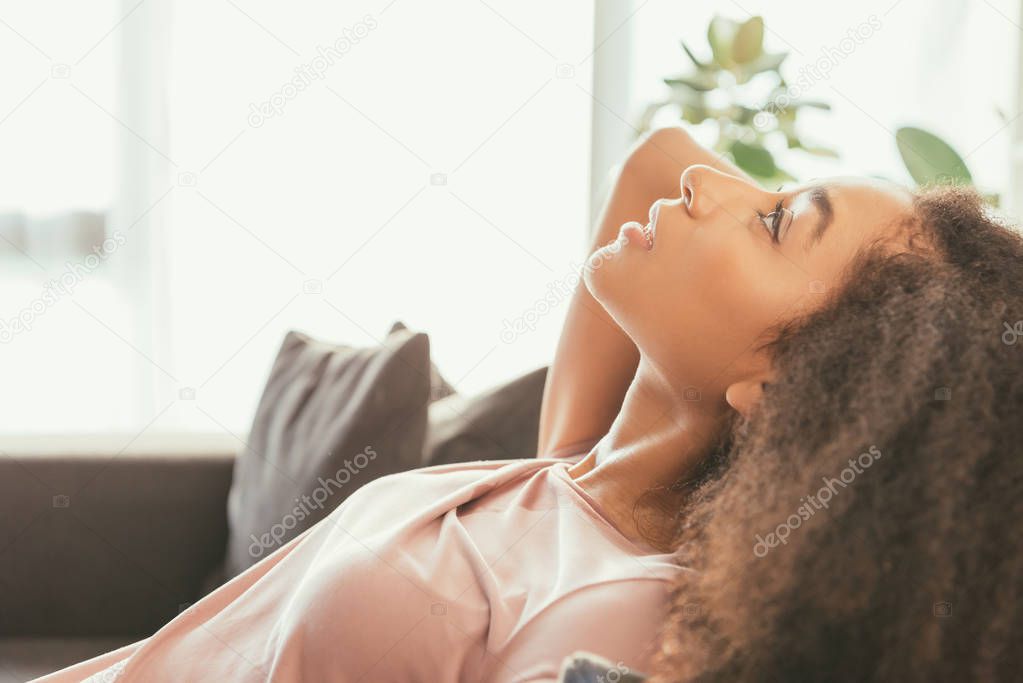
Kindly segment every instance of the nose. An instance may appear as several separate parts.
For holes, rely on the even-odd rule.
[[[745,202],[755,206],[763,203],[761,196],[768,194],[743,179],[723,173],[707,165],[696,165],[688,167],[683,173],[680,180],[683,203],[691,216],[700,218],[718,209],[730,211],[729,207],[738,202]]]

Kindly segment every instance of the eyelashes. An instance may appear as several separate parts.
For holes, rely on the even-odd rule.
[[[776,244],[780,244],[780,236],[783,229],[788,227],[793,217],[792,212],[783,206],[783,201],[779,200],[771,213],[765,214],[757,209],[755,212],[760,221],[768,231],[772,240]]]

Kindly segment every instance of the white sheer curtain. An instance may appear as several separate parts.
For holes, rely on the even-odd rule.
[[[549,362],[568,300],[558,292],[582,259],[589,211],[590,87],[594,60],[593,4],[448,0],[429,4],[400,0],[282,4],[259,0],[141,2],[122,0],[74,23],[64,7],[45,3],[33,12],[10,5],[0,11],[17,52],[8,63],[31,57],[34,70],[6,102],[9,110],[45,76],[46,85],[0,128],[5,143],[16,143],[22,167],[58,136],[64,144],[52,154],[50,173],[76,155],[84,157],[66,187],[98,185],[91,203],[125,239],[68,297],[0,352],[7,386],[0,432],[244,432],[284,331],[295,327],[339,343],[375,344],[398,318],[430,334],[434,357],[447,377],[469,393]],[[29,181],[0,188],[0,199],[17,208],[59,196],[38,173]],[[14,317],[47,281],[22,254],[27,274],[20,289],[5,288],[5,320]],[[30,45],[77,45],[68,55]],[[71,65],[58,80],[50,77],[51,64]],[[529,319],[525,332],[505,333],[510,324]],[[87,117],[97,125],[64,130]]]
[[[0,2],[0,70],[4,86],[0,91],[0,247],[0,371],[5,389],[0,395],[0,432],[116,430],[130,429],[140,416],[134,412],[140,388],[123,348],[107,327],[133,331],[136,322],[130,293],[116,275],[122,244],[104,239],[115,229],[109,212],[117,197],[120,166],[117,142],[127,130],[117,118],[119,42],[109,31],[123,16],[118,0],[104,0],[86,5],[48,0],[35,3]]]
[[[591,81],[592,3],[495,3],[478,1],[313,3],[306,11],[272,2],[226,3],[180,0],[175,3],[168,98],[172,156],[180,178],[167,206],[172,213],[166,239],[168,366],[194,401],[163,395],[172,405],[160,422],[173,430],[245,429],[281,336],[292,326],[344,344],[376,344],[395,319],[431,334],[432,354],[444,374],[464,391],[478,390],[549,361],[567,302],[559,301],[535,315],[551,284],[567,278],[582,255],[587,220],[590,98],[576,86]],[[506,322],[529,314],[536,327],[511,339],[501,336]]]
[[[284,6],[264,0],[70,3],[51,1],[0,4],[4,84],[0,97],[0,140],[6,155],[0,183],[0,369],[10,390],[0,395],[1,432],[243,432],[280,338],[292,326],[341,343],[375,343],[396,318],[430,333],[440,369],[466,392],[479,389],[549,360],[567,304],[567,297],[608,172],[633,139],[632,124],[645,104],[663,94],[661,79],[687,67],[678,39],[702,51],[707,24],[715,12],[742,19],[755,12],[766,17],[769,50],[788,50],[791,77],[874,15],[881,26],[805,94],[832,102],[834,112],[807,112],[802,131],[842,152],[838,163],[793,157],[787,164],[803,177],[865,172],[907,181],[890,132],[900,125],[919,125],[944,136],[965,155],[979,185],[1019,212],[1020,165],[1019,0],[889,0],[816,6],[755,0],[681,4],[658,0],[511,3],[488,0],[309,2]],[[88,268],[89,225],[121,239]],[[70,289],[53,297],[52,286],[69,267],[78,273]],[[18,317],[30,319],[30,331],[4,332]]]

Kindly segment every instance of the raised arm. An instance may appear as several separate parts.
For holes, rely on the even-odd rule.
[[[572,298],[553,363],[547,377],[541,412],[538,445],[538,456],[565,455],[588,447],[607,432],[619,411],[627,389],[633,378],[639,359],[637,348],[580,281]],[[684,169],[695,164],[705,164],[734,175],[746,176],[727,160],[700,146],[682,128],[663,128],[653,132],[636,144],[628,154],[601,214],[590,252],[614,239],[623,223],[632,220],[646,223],[650,205],[659,198],[680,197],[680,176]]]

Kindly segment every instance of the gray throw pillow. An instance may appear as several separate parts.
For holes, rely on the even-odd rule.
[[[430,368],[430,402],[445,398],[456,393],[455,387],[448,382],[441,374],[436,365],[431,361],[429,366]],[[392,334],[399,331],[408,329],[401,321],[396,321],[392,326],[388,334]]]
[[[418,467],[421,456],[431,387],[428,337],[402,328],[391,333],[379,348],[355,348],[324,343],[297,332],[289,332],[283,342],[258,405],[246,448],[237,458],[228,504],[229,532],[226,567],[227,577],[235,576],[327,516],[356,489],[381,476]]]
[[[427,466],[479,460],[534,458],[536,454],[540,410],[547,368],[542,367],[476,396],[455,394],[434,402],[429,406],[429,421],[423,453],[422,465]]]

